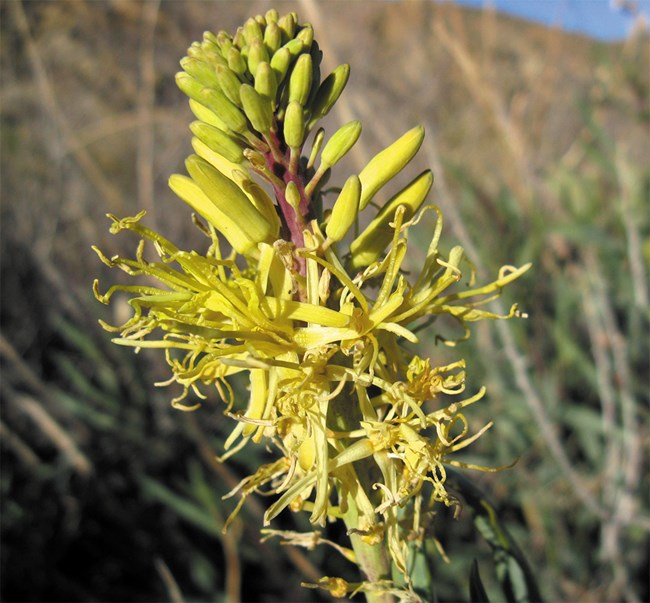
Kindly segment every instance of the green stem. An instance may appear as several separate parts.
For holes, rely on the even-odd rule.
[[[383,540],[377,544],[368,544],[355,530],[359,530],[359,520],[360,514],[357,502],[358,495],[366,496],[347,489],[345,494],[347,506],[347,510],[342,517],[347,529],[358,567],[368,582],[373,583],[391,579],[391,563],[388,555],[386,542]],[[359,428],[359,423],[362,418],[355,396],[349,392],[350,396],[343,394],[331,401],[328,411],[328,426],[338,431],[353,431]],[[354,471],[355,475],[354,480],[359,490],[366,492],[371,492],[372,476],[376,468],[372,468],[372,463],[367,459],[355,463]],[[366,599],[370,603],[394,603],[395,599],[392,595],[380,592],[365,592]],[[339,500],[343,503],[341,499],[343,492],[339,492]]]
[[[373,545],[364,542],[360,535],[351,532],[350,539],[356,558],[357,565],[363,573],[368,582],[374,583],[391,578],[391,566],[386,550],[385,542]],[[354,499],[349,494],[348,499],[348,509],[343,518],[349,532],[358,526],[358,511]],[[395,599],[392,595],[380,592],[370,592],[365,593],[368,603],[393,603]]]

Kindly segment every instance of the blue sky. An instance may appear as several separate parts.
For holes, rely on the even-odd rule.
[[[492,6],[501,11],[533,21],[555,26],[602,40],[615,41],[625,39],[636,19],[629,12],[616,7],[618,3],[614,0],[454,0],[457,4],[477,7]],[[645,17],[646,22],[650,21],[650,0],[629,0],[629,4],[634,4]]]

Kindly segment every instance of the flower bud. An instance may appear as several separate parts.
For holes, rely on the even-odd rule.
[[[319,87],[311,106],[311,118],[308,124],[308,131],[323,117],[328,113],[340,96],[348,81],[350,70],[349,64],[341,64],[323,80]]]
[[[360,135],[362,127],[360,121],[353,121],[346,124],[337,130],[326,144],[323,149],[321,156],[321,163],[324,168],[329,168],[336,164],[352,147],[356,142]]]
[[[230,179],[202,158],[196,155],[191,155],[186,161],[186,167],[191,177],[214,205],[231,220],[238,224],[247,234],[249,240],[257,243],[266,240],[270,233],[270,226],[263,216],[253,205],[245,193]]]
[[[231,162],[240,163],[244,160],[242,149],[228,134],[217,128],[200,121],[196,121],[190,124],[190,129],[192,133],[212,150],[222,155]]]
[[[263,134],[267,134],[270,130],[273,122],[273,114],[270,99],[259,94],[253,87],[248,84],[242,84],[240,88],[240,96],[244,111],[254,129]]]
[[[326,227],[326,236],[334,242],[341,241],[358,216],[361,191],[361,184],[359,179],[355,174],[348,178],[335,202]]]
[[[312,59],[310,54],[301,54],[298,58],[294,66],[289,79],[289,101],[297,101],[304,107],[308,100],[312,83]]]
[[[305,129],[303,107],[298,101],[290,101],[287,107],[284,118],[284,137],[285,141],[290,148],[300,148],[303,142],[305,133]]]
[[[372,222],[368,226],[350,245],[351,257],[351,265],[355,270],[369,265],[377,259],[393,237],[394,230],[390,225],[394,218],[395,212],[400,205],[405,207],[404,219],[410,219],[418,210],[429,192],[433,182],[433,176],[431,170],[426,170],[417,177],[389,200]],[[362,184],[362,196],[363,194],[363,181]]]
[[[359,209],[364,209],[379,189],[383,186],[408,164],[420,148],[424,135],[424,127],[416,126],[403,135],[386,148],[373,157],[362,170],[359,175],[362,185],[362,195]]]

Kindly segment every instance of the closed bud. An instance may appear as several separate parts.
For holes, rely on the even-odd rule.
[[[313,41],[314,33],[313,28],[311,24],[305,24],[300,30],[296,36],[296,39],[299,39],[303,42],[304,48],[309,49]]]
[[[291,73],[289,81],[289,101],[298,101],[301,105],[305,106],[308,100],[312,83],[312,57],[308,54],[301,54],[298,58]]]
[[[404,219],[408,220],[417,212],[429,192],[433,182],[433,176],[431,170],[426,170],[390,199],[375,218],[367,227],[350,245],[351,257],[351,265],[355,270],[369,265],[377,259],[393,237],[393,229],[390,225],[394,218],[396,210],[400,206],[405,207]],[[363,181],[362,183],[362,196],[363,194]]]
[[[285,191],[285,197],[287,201],[292,208],[298,213],[301,200],[301,196],[297,186],[294,181],[290,181],[286,186]]]
[[[198,120],[215,127],[227,132],[228,128],[224,122],[212,111],[194,99],[189,99],[189,105],[191,110]]]
[[[268,26],[268,24],[272,23],[277,24],[279,17],[278,10],[274,8],[270,8],[265,14],[265,18]]]
[[[329,168],[336,164],[352,147],[357,141],[360,135],[362,127],[360,121],[352,121],[338,129],[326,144],[321,155],[321,162],[324,168]]]
[[[346,234],[358,216],[361,191],[361,184],[358,176],[353,175],[348,178],[335,202],[326,227],[326,236],[333,241],[340,241]]]
[[[256,91],[260,94],[268,98],[274,103],[277,91],[277,82],[275,73],[268,62],[261,62],[258,66],[255,75],[255,79],[254,86]]]
[[[297,21],[298,17],[296,12],[291,12],[284,15],[278,19],[278,26],[282,31],[287,40],[294,38]]]
[[[248,131],[248,125],[245,117],[237,106],[232,103],[224,94],[221,90],[217,90],[204,88],[201,93],[201,98],[200,102],[205,105],[217,115],[226,125],[231,130],[240,134]]]
[[[196,182],[185,176],[174,174],[169,179],[169,187],[198,214],[200,215],[228,240],[230,244],[238,253],[243,254],[249,251],[260,242],[254,239],[247,230],[240,222],[229,217],[216,206]]]
[[[222,155],[229,161],[236,163],[241,163],[244,159],[242,149],[239,144],[232,139],[228,134],[217,128],[200,121],[196,121],[190,124],[190,129],[192,133],[212,150]]]
[[[303,107],[298,101],[290,101],[287,107],[284,118],[284,137],[285,141],[290,148],[301,148],[304,139],[305,129]]]
[[[243,34],[245,41],[249,46],[252,45],[254,41],[259,41],[260,43],[263,39],[263,34],[261,25],[253,18],[249,18],[245,23],[243,27]]]
[[[223,65],[217,65],[215,71],[221,90],[231,102],[241,107],[241,101],[239,95],[239,90],[241,82],[235,73],[229,68]]]
[[[273,116],[270,99],[261,95],[251,86],[247,84],[242,84],[240,88],[240,96],[243,108],[245,113],[255,130],[263,134],[268,134],[271,128],[273,121]]]
[[[271,227],[264,217],[254,206],[244,191],[230,179],[203,159],[195,155],[191,155],[186,161],[186,167],[191,177],[210,200],[219,210],[231,220],[235,221],[248,235],[249,240],[258,243],[266,240],[269,236]]]
[[[247,65],[239,50],[234,46],[233,46],[228,49],[226,60],[227,59],[228,64],[229,68],[233,70],[237,75],[243,75],[246,71]]]
[[[283,47],[273,54],[270,63],[271,68],[276,76],[276,81],[279,86],[283,81],[290,65],[292,56],[288,48]]]
[[[349,64],[341,64],[330,74],[322,81],[311,105],[311,118],[308,124],[308,131],[323,117],[328,114],[332,107],[340,96],[348,81],[350,70]]]
[[[248,64],[248,69],[251,74],[255,74],[258,66],[262,62],[269,62],[270,58],[262,40],[255,39],[248,48],[248,54],[247,58]]]
[[[203,84],[201,83],[184,71],[180,71],[175,76],[176,84],[181,91],[191,99],[193,99],[200,103],[204,102],[202,92],[204,88]]]
[[[180,62],[181,68],[204,86],[206,87],[219,88],[219,81],[214,69],[205,61],[189,57],[184,57]]]
[[[274,22],[270,22],[266,27],[264,33],[264,44],[270,56],[278,50],[282,43],[282,35],[278,25]]]
[[[407,165],[418,151],[424,138],[424,130],[423,126],[417,126],[406,133],[386,148],[373,157],[362,170],[359,175],[362,185],[361,210],[365,207],[373,197],[375,193]]]

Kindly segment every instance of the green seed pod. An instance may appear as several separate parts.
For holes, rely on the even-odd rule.
[[[358,176],[353,175],[348,178],[335,202],[326,227],[326,236],[333,241],[340,241],[346,234],[358,216],[361,191],[361,184]]]
[[[395,212],[399,206],[404,206],[406,210],[404,216],[405,221],[409,219],[419,210],[433,183],[433,175],[431,170],[426,170],[390,199],[368,226],[350,245],[351,258],[350,262],[353,269],[358,270],[376,261],[393,237],[393,229],[390,225],[394,218]],[[362,199],[363,197],[363,181],[362,184]]]
[[[284,128],[283,132],[285,141],[290,148],[299,148],[303,145],[305,131],[304,114],[303,106],[298,101],[290,101],[287,107],[284,118]]]
[[[327,115],[340,96],[348,81],[350,70],[349,64],[341,64],[330,73],[320,85],[311,106],[311,113],[312,117],[308,123],[308,132],[322,118]]]
[[[289,101],[298,101],[301,105],[305,106],[308,100],[312,83],[312,57],[308,54],[301,54],[298,58],[291,73],[289,81]]]
[[[237,163],[241,163],[244,159],[242,148],[227,134],[223,131],[217,128],[200,121],[195,121],[190,124],[190,129],[192,133],[212,150],[222,155],[231,162]]]
[[[362,127],[360,121],[353,121],[346,124],[337,130],[324,147],[321,156],[321,164],[325,169],[334,166],[352,147],[357,141],[360,135]]]
[[[261,95],[251,86],[247,84],[242,84],[240,88],[240,96],[244,111],[254,129],[263,134],[268,134],[271,128],[273,121],[273,114],[270,99]]]
[[[383,186],[408,164],[420,148],[424,135],[424,130],[423,126],[417,126],[406,133],[372,158],[359,174],[362,185],[361,209],[364,209],[379,189]]]

